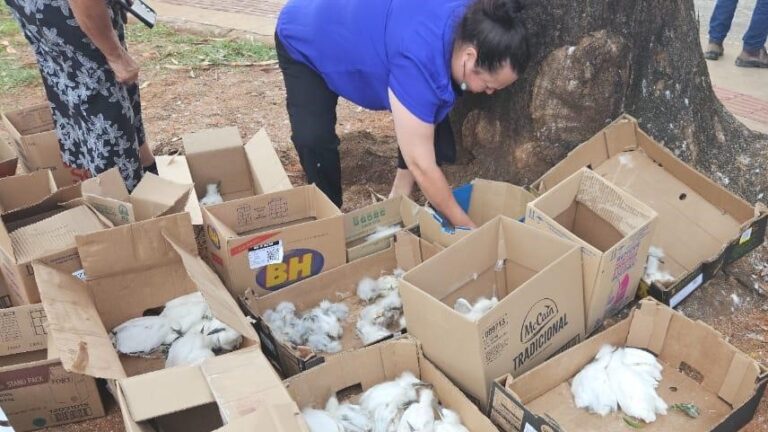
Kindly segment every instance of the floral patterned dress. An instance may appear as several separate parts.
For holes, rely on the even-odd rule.
[[[146,142],[141,116],[140,96],[137,84],[125,85],[118,83],[104,56],[88,38],[77,23],[67,0],[5,0],[35,53],[53,115],[64,163],[70,166],[82,169],[94,176],[117,165],[130,191],[134,188],[142,176],[138,147]],[[124,44],[124,25],[118,10],[110,4],[111,21],[120,41]]]

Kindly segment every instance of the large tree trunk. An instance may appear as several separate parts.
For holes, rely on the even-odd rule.
[[[725,110],[714,94],[701,50],[693,0],[523,0],[527,25],[531,33],[533,58],[529,68],[520,80],[508,89],[491,97],[483,95],[466,97],[454,112],[453,119],[461,145],[462,161],[470,165],[471,174],[523,184],[531,182],[560,160],[574,147],[590,137],[623,112],[636,116],[644,130],[684,160],[753,203],[768,189],[768,177],[765,166],[768,159],[768,137],[750,131]],[[466,166],[460,171],[466,176]]]

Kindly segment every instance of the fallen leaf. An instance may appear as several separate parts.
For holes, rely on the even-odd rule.
[[[144,81],[139,87],[140,90],[144,89],[150,85],[151,81]]]
[[[17,53],[17,49],[16,51],[13,47],[9,46],[7,46],[6,48],[6,52],[10,54],[14,54]]]

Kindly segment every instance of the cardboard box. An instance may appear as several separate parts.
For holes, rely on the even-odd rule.
[[[236,297],[243,295],[247,289],[252,288],[260,295],[265,295],[307,278],[342,265],[346,262],[343,221],[341,212],[315,185],[309,185],[279,192],[239,199],[203,208],[203,217],[207,238],[207,245],[214,268],[222,278],[230,292]]]
[[[507,371],[519,375],[565,347],[571,346],[584,339],[584,306],[580,249],[574,244],[506,217],[498,217],[406,274],[400,285],[408,331],[423,344],[424,353],[464,391],[477,400],[481,407],[487,407],[492,381]],[[470,321],[453,309],[456,300],[462,296],[472,303],[482,296],[489,298],[496,295],[500,303],[476,322]]]
[[[418,378],[432,385],[436,396],[443,405],[459,414],[464,425],[472,432],[497,432],[496,428],[438,368],[422,352],[417,341],[408,337],[386,342],[355,351],[345,353],[335,357],[324,364],[284,381],[286,387],[293,398],[302,409],[307,406],[324,407],[328,398],[335,394],[341,400],[357,396],[376,384],[395,379],[408,370]]]
[[[64,266],[74,270],[80,266],[75,243],[75,236],[108,228],[110,223],[86,206],[77,205],[80,194],[79,185],[56,190],[51,180],[50,173],[46,171],[38,171],[28,175],[0,179],[0,203],[5,211],[0,219],[0,259],[2,259],[2,272],[8,289],[12,304],[17,306],[38,303],[40,299],[32,265],[33,259]]]
[[[46,320],[45,312],[42,305],[36,304],[16,307],[0,311],[3,328],[0,355],[3,365],[0,369],[0,404],[12,427],[18,432],[28,431],[100,417],[104,415],[104,408],[94,378],[65,372],[54,350],[47,349],[49,342],[45,326]]]
[[[673,308],[705,282],[711,279],[725,265],[737,260],[764,242],[768,220],[768,210],[761,204],[752,206],[683,162],[641,130],[634,118],[624,115],[590,139],[573,150],[566,158],[533,184],[532,189],[537,193],[543,193],[582,167],[588,166],[625,191],[655,210],[659,215],[657,228],[651,244],[662,248],[665,253],[663,270],[670,272],[677,279],[668,285],[654,284],[650,287],[644,286],[643,294],[649,294]]]
[[[182,212],[192,189],[190,185],[184,185],[162,178],[147,172],[130,195],[118,168],[113,168],[93,178],[82,182],[81,189],[84,201],[107,218],[116,226]]]
[[[384,228],[399,225],[404,230],[414,230],[418,225],[418,215],[420,206],[408,198],[402,196],[385,200],[356,210],[344,215],[344,225],[347,248],[347,258],[348,262],[385,250],[390,247],[394,240],[394,234],[377,240],[368,241],[367,237],[376,232],[378,228]]]
[[[454,190],[454,195],[459,203],[476,225],[480,226],[501,215],[514,219],[522,220],[525,216],[527,203],[533,200],[534,196],[524,189],[508,183],[479,179],[475,180]],[[470,230],[451,227],[449,222],[445,220],[431,208],[425,208],[425,211],[420,212],[418,219],[421,235],[426,240],[438,246],[445,248],[455,243],[467,235]]]
[[[67,166],[62,161],[59,142],[49,104],[45,103],[13,111],[2,113],[3,123],[15,144],[20,164],[28,173],[38,170],[51,169],[57,185],[63,187],[71,185],[81,181],[88,177],[83,170]]]
[[[17,170],[18,161],[18,157],[10,141],[3,136],[0,135],[0,177],[6,177],[15,175]]]
[[[736,432],[751,420],[764,393],[768,378],[768,372],[747,355],[726,342],[721,334],[700,321],[694,321],[651,299],[641,301],[639,308],[631,313],[630,317],[605,331],[547,361],[524,375],[514,378],[508,375],[500,378],[494,383],[491,418],[503,432],[536,430],[564,432],[591,431],[625,431],[629,428],[622,419],[623,414],[619,412],[604,417],[576,408],[570,389],[570,381],[584,366],[590,363],[603,345],[628,346],[647,350],[657,355],[664,368],[657,392],[669,405],[683,402],[696,404],[700,411],[700,417],[693,419],[681,413],[670,410],[666,416],[658,416],[656,422],[644,425],[644,431]]]
[[[192,216],[193,224],[199,225],[203,223],[199,200],[205,196],[207,185],[213,183],[219,183],[221,196],[226,201],[290,189],[292,185],[282,165],[266,132],[262,128],[247,144],[243,145],[239,131],[236,127],[209,129],[183,136],[184,156],[163,156],[156,158],[160,176],[182,184],[193,184],[196,190],[190,196],[186,208]]]
[[[112,387],[124,389],[119,394],[128,410],[126,427],[133,431],[133,423],[154,417],[142,409],[153,409],[155,413],[177,407],[176,411],[197,406],[199,393],[184,391],[196,374],[200,380],[200,367],[180,367],[163,369],[165,360],[120,356],[114,348],[107,332],[129,319],[143,315],[145,311],[161,306],[171,299],[199,290],[206,300],[214,316],[245,336],[241,350],[259,346],[258,335],[215,274],[198,256],[190,218],[187,212],[149,220],[77,237],[77,244],[86,280],[81,280],[54,266],[36,262],[34,266],[50,327],[65,370],[120,382]],[[149,407],[144,404],[160,391],[174,391],[175,397]],[[142,375],[154,372],[150,381]]]
[[[585,167],[569,177],[529,204],[526,224],[551,233],[578,244],[582,251],[586,316],[587,335],[601,325],[604,318],[612,315],[634,299],[643,273],[656,223],[657,215],[652,209]]]
[[[234,432],[239,427],[249,426],[251,431],[302,431],[299,410],[277,375],[257,346],[214,358],[195,368],[176,368],[148,373],[120,381],[118,385],[118,398],[128,432],[174,432]],[[280,424],[283,428],[269,427],[270,422]]]
[[[257,328],[264,352],[276,368],[285,376],[292,376],[323,363],[327,359],[339,354],[316,353],[306,347],[298,349],[277,340],[273,335],[270,328],[261,318],[264,313],[285,301],[293,302],[298,312],[304,312],[318,305],[321,301],[326,299],[334,302],[343,301],[349,306],[350,316],[343,325],[344,332],[342,342],[344,352],[361,348],[365,345],[356,333],[357,317],[364,304],[356,295],[357,286],[360,280],[366,277],[377,278],[384,274],[392,274],[396,268],[410,270],[426,259],[424,255],[431,256],[430,246],[414,235],[407,232],[399,232],[395,242],[387,250],[362,258],[353,262],[297,283],[279,291],[263,296],[253,290],[247,290],[242,300],[245,307],[253,317],[258,319]]]

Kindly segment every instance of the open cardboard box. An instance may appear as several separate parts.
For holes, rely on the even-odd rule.
[[[344,225],[347,250],[347,259],[349,263],[355,260],[389,248],[394,240],[394,234],[377,240],[370,241],[366,238],[376,232],[378,228],[384,228],[399,225],[404,230],[412,230],[418,226],[417,218],[420,208],[416,203],[404,196],[400,196],[382,201],[353,211],[344,215]]]
[[[261,296],[252,290],[248,290],[242,298],[242,302],[251,315],[258,319],[257,329],[262,342],[262,349],[273,364],[286,377],[292,376],[325,362],[326,358],[335,357],[339,354],[316,353],[307,347],[294,347],[275,338],[269,327],[261,318],[264,313],[285,301],[291,302],[296,306],[297,314],[308,311],[316,306],[323,300],[338,302],[342,301],[349,307],[350,313],[343,325],[344,333],[341,340],[344,352],[364,347],[363,341],[357,336],[356,329],[357,318],[365,303],[356,296],[357,285],[361,279],[368,277],[376,279],[384,274],[392,274],[396,267],[408,271],[436,253],[432,246],[410,233],[405,231],[397,233],[395,241],[387,250],[373,254],[303,281],[269,295]]]
[[[83,180],[87,177],[82,170],[66,166],[61,157],[59,141],[56,132],[50,107],[48,102],[16,110],[2,113],[3,124],[10,135],[16,148],[17,155],[26,172],[50,169],[58,186],[63,187],[71,185]]]
[[[214,268],[222,278],[233,296],[240,297],[248,288],[261,295],[265,295],[322,272],[338,267],[346,262],[342,213],[314,184],[272,193],[234,200],[202,208],[208,249]]]
[[[400,285],[408,331],[422,343],[426,356],[484,408],[488,405],[492,381],[503,373],[521,374],[559,351],[584,340],[584,297],[580,249],[574,244],[506,217],[497,217],[405,275]],[[499,304],[474,323],[453,309],[456,300],[462,297],[474,304],[478,297],[499,298]]]
[[[124,356],[118,355],[107,333],[116,326],[149,310],[161,306],[171,299],[200,290],[215,317],[241,333],[244,338],[241,350],[259,346],[258,335],[216,275],[197,255],[197,248],[189,215],[183,213],[149,220],[77,237],[77,245],[86,279],[82,281],[56,266],[35,262],[34,266],[51,333],[65,370],[108,380],[118,380],[126,410],[127,428],[137,428],[133,423],[140,423],[162,412],[176,412],[207,404],[196,397],[200,394],[184,391],[189,386],[205,386],[205,379],[198,366],[164,369],[165,360]],[[169,387],[161,391],[175,391],[176,396],[148,407],[145,403],[159,388],[151,383],[162,382]],[[154,371],[153,379],[148,381],[141,376]]]
[[[507,375],[500,378],[494,383],[491,418],[503,432],[543,430],[562,432],[593,431],[608,432],[629,430],[619,411],[604,417],[575,407],[570,389],[570,381],[583,367],[590,363],[603,345],[628,346],[647,350],[657,355],[664,368],[657,392],[670,405],[683,402],[696,404],[700,411],[700,417],[693,419],[671,409],[667,415],[657,417],[656,422],[642,426],[644,431],[736,432],[751,420],[768,383],[768,372],[748,356],[725,341],[718,332],[700,321],[694,321],[653,300],[647,299],[626,319],[582,343],[564,352],[517,378]]]
[[[590,333],[601,325],[604,318],[613,315],[635,298],[638,286],[643,273],[657,217],[652,209],[588,169],[583,168],[564,180],[528,205],[526,224],[551,233],[579,245],[582,251],[586,324],[586,333]]]
[[[191,186],[181,184],[162,178],[150,173],[145,173],[135,189],[129,194],[118,168],[113,168],[93,178],[84,181],[81,186],[81,190],[84,201],[106,217],[116,226],[182,212],[191,191]]]
[[[411,338],[404,337],[378,344],[359,350],[339,354],[324,364],[288,379],[284,383],[292,397],[302,409],[308,406],[323,408],[330,395],[336,395],[339,400],[355,399],[361,394],[376,384],[395,379],[406,371],[413,373],[416,377],[427,383],[432,384],[435,395],[441,404],[459,414],[464,425],[472,432],[497,432],[496,428],[470,401],[422,352],[417,341]]]
[[[15,175],[17,171],[18,161],[18,157],[16,152],[9,141],[4,136],[0,136],[0,177],[6,177]]]
[[[32,260],[42,260],[46,262],[54,262],[73,270],[80,266],[75,243],[75,236],[109,228],[112,224],[96,212],[80,203],[80,185],[56,189],[49,171],[45,170],[26,175],[0,179],[0,201],[3,211],[0,221],[0,257],[2,261],[2,271],[9,293],[12,305],[37,304],[40,300],[32,264]]]
[[[629,194],[646,204],[659,214],[658,223],[651,245],[663,248],[665,257],[662,270],[669,271],[677,280],[665,286],[656,283],[649,287],[644,284],[643,293],[651,295],[666,304],[675,307],[693,291],[715,275],[723,265],[735,261],[764,242],[768,220],[768,212],[762,204],[752,206],[683,162],[641,130],[634,118],[624,115],[575,149],[563,160],[532,185],[532,189],[537,193],[542,194],[583,167],[589,167]]]
[[[0,345],[0,391],[2,391],[2,409],[15,431],[22,432],[60,425],[104,416],[104,409],[94,378],[65,371],[54,349],[48,349],[49,345],[45,312],[41,304],[14,307],[0,311],[3,326],[2,341]]]
[[[473,222],[479,227],[499,215],[521,220],[525,217],[527,203],[533,200],[534,196],[524,189],[509,183],[479,179],[475,179],[470,183],[454,189],[454,196]],[[471,231],[465,228],[448,226],[451,224],[434,210],[426,206],[419,214],[418,219],[421,237],[437,246],[445,248],[455,243],[467,235]]]
[[[188,199],[186,210],[191,213],[193,225],[201,225],[203,221],[199,202],[206,194],[207,184],[219,183],[219,191],[224,201],[228,201],[292,188],[291,183],[280,161],[266,132],[262,129],[244,146],[237,126],[216,129],[208,129],[182,136],[185,156],[161,156],[156,158],[160,176],[178,183],[194,185],[194,191]]]

